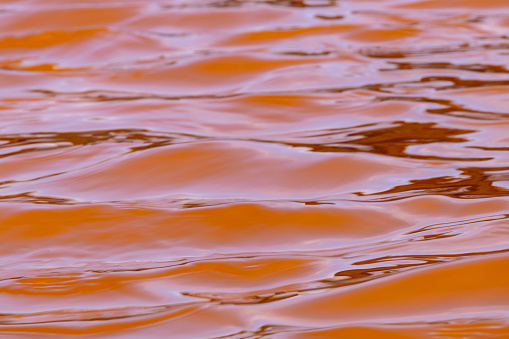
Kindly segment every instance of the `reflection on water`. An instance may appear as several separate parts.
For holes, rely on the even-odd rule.
[[[0,5],[0,207],[0,335],[15,338],[81,335],[85,338],[407,338],[505,338],[509,337],[509,199],[509,65],[509,3],[505,0],[198,0],[75,0],[4,0]]]

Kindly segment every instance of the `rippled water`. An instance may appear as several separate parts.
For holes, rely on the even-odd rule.
[[[0,274],[0,336],[14,338],[70,337],[91,338],[271,338],[280,339],[321,338],[509,338],[509,2],[505,0],[86,0],[2,0],[0,6]]]

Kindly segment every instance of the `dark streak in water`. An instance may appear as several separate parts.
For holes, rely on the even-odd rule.
[[[390,69],[380,69],[380,71],[408,70],[412,70],[427,69],[434,70],[449,69],[465,71],[473,72],[486,73],[509,73],[506,67],[502,65],[474,64],[455,64],[447,62],[430,62],[426,63],[412,62],[389,62],[397,67]]]
[[[495,181],[509,181],[509,167],[482,168],[480,167],[469,167],[467,168],[458,168],[461,173],[455,177],[445,176],[419,180],[410,180],[409,184],[397,186],[388,190],[371,194],[355,193],[359,196],[364,197],[374,197],[369,201],[393,201],[417,196],[432,195],[441,195],[453,198],[462,199],[477,199],[486,198],[505,197],[509,195],[509,189],[495,186]]]
[[[334,153],[339,152],[363,152],[396,157],[429,160],[470,161],[486,161],[492,158],[477,158],[468,157],[461,158],[430,155],[429,156],[412,154],[407,153],[407,148],[414,145],[422,145],[434,143],[461,143],[469,140],[457,136],[476,132],[472,130],[464,130],[438,127],[435,123],[424,123],[396,121],[387,126],[375,126],[379,128],[365,128],[369,126],[352,127],[347,129],[337,129],[303,132],[289,136],[288,140],[272,141],[267,140],[266,142],[278,142],[293,147],[305,147],[314,152]],[[281,137],[275,136],[276,140]]]

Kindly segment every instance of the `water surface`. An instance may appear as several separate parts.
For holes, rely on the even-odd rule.
[[[508,0],[160,0],[2,0],[0,8],[0,336],[11,338],[73,337],[88,338],[229,338],[233,339],[376,338],[509,338],[509,45],[509,4]]]

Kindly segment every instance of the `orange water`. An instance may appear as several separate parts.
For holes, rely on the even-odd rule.
[[[378,339],[427,338],[509,338],[509,0],[28,0],[2,0],[0,6],[0,336],[10,338],[78,337],[83,338],[264,338],[289,339],[314,338]]]

